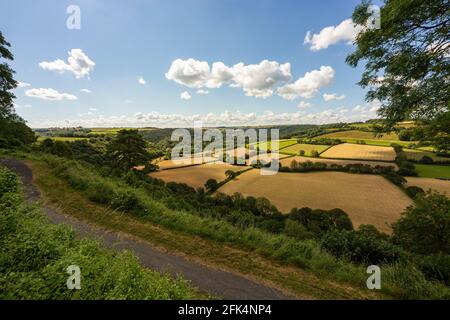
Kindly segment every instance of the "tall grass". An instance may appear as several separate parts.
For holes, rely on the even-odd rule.
[[[88,239],[76,239],[73,231],[67,226],[49,224],[39,205],[26,205],[18,189],[19,185],[17,177],[8,170],[0,167],[0,186],[8,185],[11,189],[0,188],[0,299],[190,299],[199,295],[182,279],[173,279],[168,275],[164,275],[142,268],[136,258],[129,252],[117,252],[104,249],[98,242]],[[66,270],[69,265],[78,265],[81,270],[81,290],[69,290],[66,285],[68,276]]]
[[[264,256],[280,262],[293,265],[310,270],[319,275],[329,278],[348,282],[365,288],[367,276],[365,271],[367,266],[358,265],[338,259],[321,249],[320,245],[314,240],[300,241],[285,235],[277,235],[255,228],[239,228],[226,221],[194,215],[190,213],[178,210],[171,210],[162,203],[153,199],[144,188],[133,188],[118,178],[101,176],[95,168],[90,168],[77,162],[46,155],[44,159],[56,175],[64,179],[74,188],[80,191],[92,201],[110,206],[116,209],[128,212],[152,222],[177,231],[228,244],[256,252]],[[410,268],[401,269],[398,265],[384,265],[381,270],[385,270],[386,276],[383,281],[383,290],[394,297],[407,298],[450,298],[450,292],[448,288],[438,283],[427,281],[421,273]],[[410,285],[411,280],[415,285]]]

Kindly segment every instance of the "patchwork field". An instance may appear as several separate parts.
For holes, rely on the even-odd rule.
[[[392,147],[386,147],[354,144],[344,143],[332,147],[321,154],[321,157],[330,158],[351,159],[370,160],[391,161],[395,160],[396,154]]]
[[[438,165],[428,165],[416,164],[415,167],[420,177],[435,178],[441,178],[450,179],[450,166]]]
[[[38,136],[38,137],[37,141],[40,142],[44,140],[49,138],[55,141],[60,141],[71,142],[79,140],[86,140],[89,138],[81,137],[52,137],[42,136]]]
[[[350,130],[346,131],[341,131],[330,133],[325,134],[318,137],[319,138],[337,138],[335,139],[348,138],[358,139],[365,140],[363,139],[375,140],[394,141],[398,141],[398,135],[394,133],[386,134],[380,137],[375,137],[373,133],[371,132],[364,131],[358,130]]]
[[[311,156],[314,150],[320,153],[321,153],[330,147],[330,146],[326,145],[322,145],[302,144],[296,144],[287,147],[280,150],[280,153],[291,155],[299,155],[300,150],[301,150],[305,151],[305,155],[310,156]]]
[[[338,172],[316,172],[303,174],[281,173],[271,176],[261,176],[259,170],[252,170],[243,174],[221,187],[218,191],[228,194],[239,192],[246,196],[266,197],[283,212],[288,212],[295,207],[306,207],[326,209],[340,208],[348,213],[355,227],[364,224],[373,224],[380,230],[387,232],[391,231],[389,224],[395,222],[406,207],[412,203],[411,199],[398,188],[381,176],[360,174],[356,175]]]
[[[407,179],[407,185],[410,186],[416,186],[421,188],[425,191],[431,189],[438,192],[443,193],[450,197],[450,181],[431,178],[409,177]]]
[[[435,161],[439,161],[448,162],[450,163],[450,158],[440,157],[435,154],[435,153],[422,150],[414,149],[405,149],[403,150],[407,158],[408,159],[417,160],[417,161],[421,160],[423,156],[427,156],[431,158]]]
[[[389,146],[394,143],[407,147],[414,142],[404,141],[400,141],[395,133],[386,134],[381,137],[375,137],[373,133],[364,131],[356,130],[351,130],[347,131],[342,131],[330,133],[318,136],[317,138],[330,138],[339,139],[346,142],[351,143],[357,143],[358,140],[364,140],[366,144],[370,145],[381,146]]]
[[[242,166],[233,166],[228,164],[220,163],[210,163],[201,165],[185,167],[175,169],[158,171],[150,174],[150,176],[156,178],[161,179],[167,182],[171,181],[181,183],[185,183],[195,188],[204,187],[204,185],[208,179],[214,179],[220,182],[226,178],[225,172],[228,170],[236,171],[235,172],[244,170],[248,167]]]
[[[398,170],[397,164],[390,162],[371,161],[353,160],[326,159],[324,158],[312,158],[308,157],[294,156],[296,157],[291,157],[280,160],[281,165],[289,168],[291,163],[294,159],[298,162],[308,162],[306,161],[325,163],[328,165],[336,164],[344,166],[348,164],[362,164],[369,165],[373,167],[377,166],[391,166]]]

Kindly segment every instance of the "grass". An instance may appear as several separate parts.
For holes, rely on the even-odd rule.
[[[218,263],[217,267],[234,272],[241,272],[249,277],[273,283],[285,289],[293,290],[300,297],[338,299],[375,298],[448,298],[450,294],[446,287],[438,283],[427,281],[422,274],[409,263],[399,265],[383,264],[383,285],[381,291],[371,291],[366,288],[366,266],[352,263],[334,257],[321,249],[319,243],[314,240],[300,241],[288,236],[272,234],[257,228],[241,228],[233,225],[226,221],[168,208],[162,202],[155,200],[144,188],[127,186],[122,179],[100,176],[95,168],[83,165],[78,162],[52,156],[42,156],[19,153],[23,158],[34,159],[34,164],[43,166],[46,172],[35,171],[36,181],[49,200],[55,205],[60,205],[66,214],[71,214],[70,210],[77,211],[82,219],[101,219],[106,224],[146,240],[160,236],[156,229],[168,231],[162,239],[182,248],[190,247],[194,251],[199,249],[204,261],[209,262],[211,258]],[[121,213],[110,208],[133,204],[132,199],[136,210]],[[99,207],[99,212],[83,207],[83,200],[85,204]],[[207,244],[208,248],[202,248],[196,240]],[[265,265],[253,264],[258,261],[266,261]],[[191,258],[196,259],[195,255],[185,254]],[[138,223],[138,231],[132,228]],[[59,182],[59,184],[50,183],[50,180]],[[237,266],[244,266],[240,271]],[[42,183],[48,184],[43,188]],[[155,229],[147,228],[152,225]]]
[[[440,165],[430,165],[416,164],[415,167],[420,177],[435,178],[439,178],[450,179],[450,166]]]
[[[306,151],[305,152],[305,156],[311,156],[313,151],[317,151],[319,154],[331,147],[328,145],[322,145],[302,144],[296,144],[287,147],[280,150],[280,153],[284,154],[293,155],[299,155],[300,150]]]
[[[39,136],[38,138],[38,142],[40,142],[48,138],[49,138],[56,141],[62,141],[71,142],[81,140],[86,140],[89,138],[81,137],[55,137]]]
[[[297,143],[297,139],[287,139],[285,140],[279,140],[279,145],[278,150],[280,150]],[[272,145],[271,141],[266,141],[268,142],[262,142],[257,144],[257,145],[260,149],[261,150],[265,150],[269,149],[272,151],[278,151],[276,150],[272,150]]]
[[[0,272],[0,300],[29,300],[70,299],[81,300],[126,299],[133,300],[198,299],[206,296],[199,293],[181,278],[174,279],[167,274],[162,274],[141,267],[135,256],[128,251],[107,250],[95,240],[75,237],[74,231],[69,226],[49,224],[47,217],[39,204],[26,205],[17,182],[18,190],[11,186],[11,171],[0,168],[0,181],[9,185],[8,190],[0,190],[0,209],[1,230],[0,245],[1,249]],[[78,265],[81,270],[81,290],[68,290],[66,286],[67,277],[66,268],[71,265]]]
[[[36,184],[43,193],[48,204],[57,208],[65,214],[87,221],[111,230],[126,232],[149,242],[163,250],[168,250],[174,253],[189,257],[189,259],[234,273],[239,273],[257,281],[276,287],[283,291],[305,299],[364,299],[389,298],[386,294],[361,289],[355,286],[327,280],[310,272],[294,267],[279,264],[262,256],[256,251],[246,251],[217,242],[204,239],[200,237],[169,229],[144,219],[125,214],[119,214],[110,208],[96,204],[88,200],[79,192],[72,189],[67,182],[55,176],[46,163],[38,160],[27,163],[32,166]]]

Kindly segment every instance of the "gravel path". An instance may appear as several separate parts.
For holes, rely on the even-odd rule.
[[[79,234],[95,238],[101,241],[107,247],[121,250],[125,249],[133,251],[140,261],[143,266],[161,272],[169,272],[173,274],[180,274],[186,279],[191,281],[193,285],[215,296],[225,299],[236,299],[240,300],[255,299],[260,299],[264,300],[273,299],[293,299],[293,297],[288,296],[276,289],[263,285],[257,283],[242,276],[219,270],[190,261],[182,257],[158,250],[149,243],[135,240],[132,236],[119,232],[105,230],[74,218],[64,215],[49,207],[43,206],[53,223],[63,223],[71,225]],[[0,159],[0,163],[14,171],[21,176],[24,185],[26,190],[27,200],[31,202],[40,200],[40,193],[32,183],[33,179],[32,170],[23,162],[13,159]]]

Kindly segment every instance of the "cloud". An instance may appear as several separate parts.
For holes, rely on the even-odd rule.
[[[81,92],[87,93],[91,93],[92,91],[88,89],[80,89]]]
[[[346,19],[336,26],[329,26],[324,28],[317,34],[310,35],[312,34],[309,30],[307,33],[304,40],[304,44],[310,45],[310,51],[317,51],[328,48],[331,45],[341,42],[345,42],[351,44],[355,41],[357,34],[362,30],[362,26],[354,25],[352,19]]]
[[[233,79],[232,79],[236,86],[242,88],[247,96],[253,96],[259,98],[266,98],[272,96],[276,84],[288,82],[292,79],[290,63],[280,64],[275,61],[264,60],[257,65],[245,65],[242,63],[237,64],[232,67]]]
[[[312,104],[308,102],[302,101],[301,100],[297,107],[301,109],[304,109],[312,107]]]
[[[66,62],[60,59],[49,62],[44,61],[39,63],[39,65],[42,69],[47,70],[54,71],[60,73],[70,72],[74,74],[77,79],[82,78],[89,75],[95,66],[95,62],[90,59],[81,49],[73,49],[68,52],[69,56]]]
[[[173,61],[169,70],[165,75],[167,79],[188,87],[200,89],[201,88],[219,88],[225,84],[230,83],[230,86],[242,88],[247,96],[253,96],[259,98],[266,98],[272,95],[277,84],[287,82],[291,80],[290,63],[280,64],[275,61],[262,60],[259,64],[247,65],[241,62],[231,67],[226,66],[223,62],[213,62],[211,69],[208,62],[195,60],[191,58],[186,60],[178,59]]]
[[[35,89],[30,89],[25,92],[26,96],[47,100],[59,101],[64,100],[77,100],[78,98],[74,95],[66,93],[60,93],[56,90],[49,88],[38,88],[40,89],[33,88]]]
[[[339,95],[335,93],[329,94],[325,94],[327,93],[323,94],[323,99],[327,102],[335,100],[341,100],[345,99],[346,96],[343,94],[339,96]]]
[[[184,114],[163,114],[156,112],[143,113],[141,112],[131,115],[122,115],[106,117],[102,115],[73,119],[54,121],[40,118],[38,122],[29,124],[33,127],[51,127],[72,126],[95,127],[145,127],[149,126],[170,128],[185,127],[192,127],[195,121],[201,121],[204,126],[243,126],[297,124],[317,124],[364,121],[378,117],[375,112],[379,106],[378,101],[370,104],[358,106],[355,112],[349,110],[352,108],[338,107],[315,112],[307,112],[303,109],[296,112],[290,112],[276,113],[270,110],[257,114],[253,112],[247,113],[243,113],[238,110],[233,112],[228,110],[221,113],[195,114],[188,115]]]
[[[139,77],[138,79],[138,83],[142,85],[146,85],[146,81],[143,77]]]
[[[94,112],[98,111],[98,109],[94,108],[89,108],[89,111]]]
[[[209,93],[209,91],[208,90],[200,89],[196,91],[197,94],[204,95],[208,95]]]
[[[23,88],[31,86],[30,85],[29,83],[18,81],[17,83],[17,87],[19,88]]]
[[[191,99],[191,95],[186,91],[185,91],[180,94],[180,98],[183,100],[189,100]]]
[[[307,99],[312,98],[318,92],[320,88],[330,85],[333,81],[335,76],[335,72],[333,68],[329,66],[321,66],[319,70],[315,70],[305,73],[305,75],[293,83],[286,85],[282,87],[278,88],[278,94],[285,99],[289,100],[293,100],[300,97]]]

